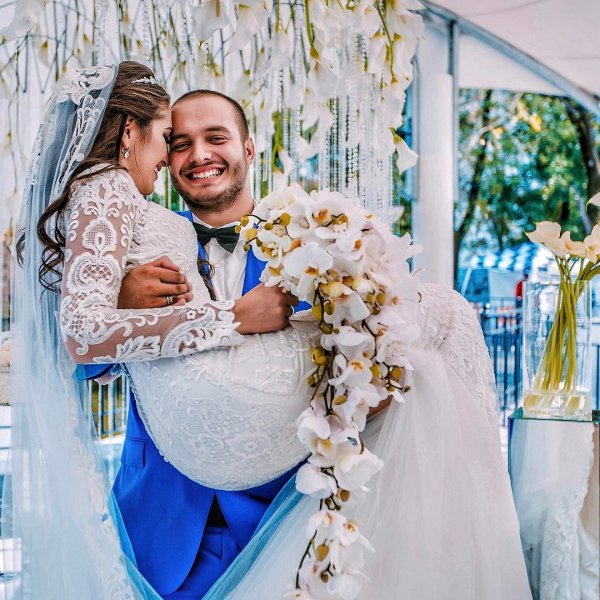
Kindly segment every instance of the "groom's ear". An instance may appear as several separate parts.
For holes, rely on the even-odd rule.
[[[251,164],[254,160],[255,156],[255,147],[252,138],[248,137],[244,144],[247,164]]]

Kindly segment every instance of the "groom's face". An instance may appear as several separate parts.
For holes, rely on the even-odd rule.
[[[196,209],[202,212],[222,211],[234,205],[247,185],[249,167],[254,157],[254,149],[251,139],[243,140],[234,108],[226,99],[215,96],[190,97],[175,104],[172,112],[173,128],[170,138],[170,152],[169,157],[172,180],[174,186],[192,210]]]

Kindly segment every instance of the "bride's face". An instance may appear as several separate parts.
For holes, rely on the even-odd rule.
[[[122,148],[130,148],[129,155],[126,159],[122,152],[119,161],[128,171],[140,193],[144,195],[151,194],[161,169],[168,165],[168,141],[171,130],[171,117],[170,110],[166,109],[151,124],[144,136],[135,121],[128,120],[123,137]]]

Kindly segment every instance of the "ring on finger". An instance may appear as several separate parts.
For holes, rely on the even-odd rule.
[[[168,295],[167,297],[166,295],[166,307],[171,306],[173,303],[173,296]]]

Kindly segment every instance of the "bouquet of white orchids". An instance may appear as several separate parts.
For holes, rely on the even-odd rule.
[[[576,360],[577,338],[577,317],[576,306],[589,281],[600,273],[600,225],[595,226],[590,234],[581,241],[572,240],[570,231],[561,232],[561,225],[555,222],[544,221],[536,224],[536,229],[526,234],[531,241],[542,244],[553,253],[558,267],[560,278],[556,316],[549,333],[546,345],[532,385],[534,390],[560,390],[564,392],[575,392],[577,383]],[[600,205],[600,193],[589,201]]]
[[[403,351],[419,333],[415,313],[418,303],[417,286],[407,261],[416,251],[409,236],[395,237],[387,226],[341,194],[327,191],[307,193],[296,185],[270,194],[259,203],[253,214],[241,220],[241,235],[259,258],[268,262],[262,280],[268,285],[276,285],[310,303],[321,332],[320,342],[311,350],[314,369],[307,382],[315,390],[308,406],[298,418],[298,436],[310,452],[309,461],[298,470],[296,486],[299,491],[320,500],[320,510],[311,517],[308,526],[308,542],[297,571],[294,594],[296,598],[330,597],[352,599],[358,595],[363,577],[364,549],[371,549],[369,542],[360,534],[358,525],[343,515],[343,507],[366,491],[367,482],[382,466],[382,461],[365,447],[360,436],[370,409],[390,396],[401,403],[407,388],[401,384],[403,370],[410,367]]]

